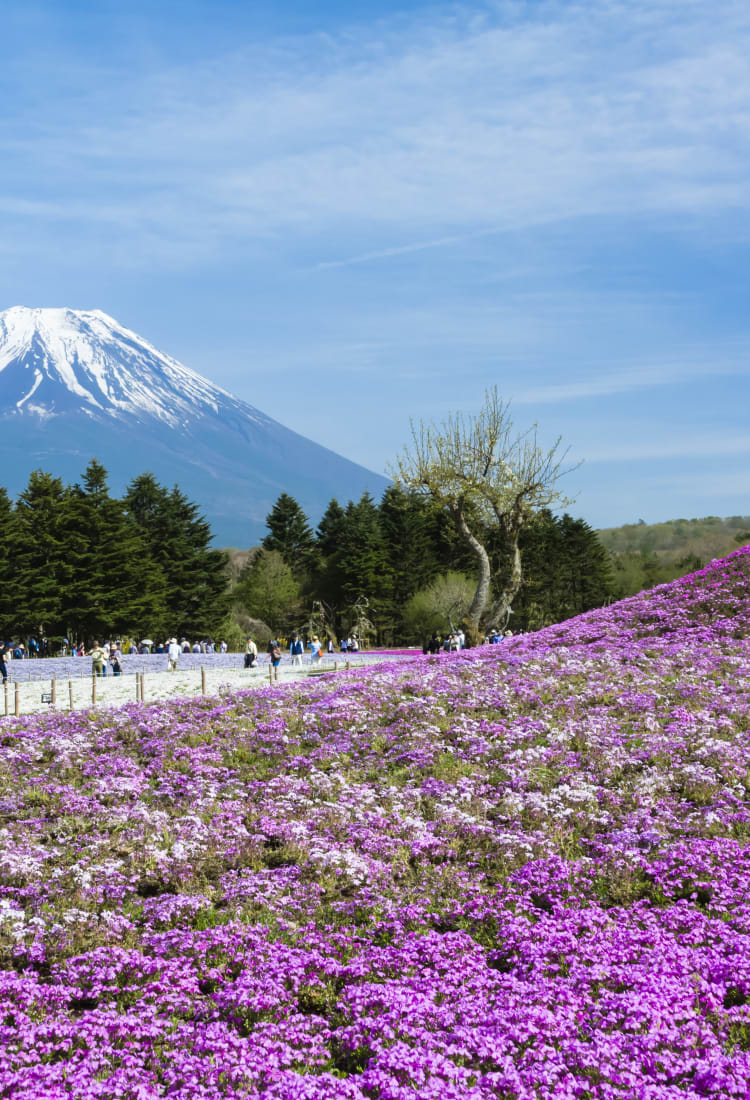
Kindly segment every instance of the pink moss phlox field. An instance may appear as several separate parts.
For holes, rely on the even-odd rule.
[[[742,551],[687,578],[539,633],[458,654],[408,659],[315,682],[177,703],[7,720],[0,731],[0,1097],[22,1100],[260,1097],[276,1100],[438,1100],[747,1097],[750,1066],[750,553]]]

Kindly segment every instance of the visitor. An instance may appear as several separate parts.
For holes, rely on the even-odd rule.
[[[105,662],[108,656],[103,647],[99,644],[98,640],[95,640],[90,655],[92,659],[92,674],[98,677],[106,677],[106,666]]]
[[[309,645],[311,652],[311,664],[317,664],[321,661],[322,655],[322,647],[317,635],[313,635]]]
[[[220,653],[222,654],[226,654],[228,650],[228,646],[225,640],[222,640],[220,644]]]
[[[174,636],[169,641],[167,647],[168,662],[167,667],[168,671],[177,671],[179,657],[181,653],[181,648]]]
[[[112,676],[120,676],[122,672],[122,668],[120,660],[121,654],[119,647],[111,646],[110,651],[109,660],[112,667]]]
[[[334,653],[334,644],[333,639],[329,636],[327,640],[327,651],[330,655]]]
[[[0,672],[2,675],[3,684],[7,683],[8,677],[8,672],[6,660],[11,651],[11,644],[3,641],[0,645]]]
[[[282,656],[280,644],[277,639],[272,639],[268,644],[267,651],[269,655],[271,667],[273,671],[273,677],[277,682],[279,678],[278,671]]]
[[[257,660],[258,651],[257,646],[251,636],[247,636],[245,652],[244,665],[245,669],[254,668]]]
[[[302,658],[304,649],[303,644],[298,634],[294,633],[290,646],[291,662],[293,667],[301,667],[302,663]]]

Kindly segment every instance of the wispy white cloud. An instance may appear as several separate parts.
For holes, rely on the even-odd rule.
[[[364,263],[401,256],[423,251],[457,244],[467,239],[466,236],[452,235],[431,240],[384,249],[376,250],[337,260],[321,261],[315,265],[318,270],[331,269],[341,267],[355,266]]]
[[[462,235],[605,213],[682,213],[749,206],[748,146],[750,126],[750,15],[746,4],[725,0],[707,6],[698,0],[612,0],[606,3],[545,3],[462,5],[429,18],[352,27],[349,33],[241,48],[185,70],[168,65],[103,75],[101,64],[66,74],[68,92],[0,128],[0,149],[13,152],[2,193],[6,202],[32,201],[24,216],[107,221],[114,208],[126,233],[156,230],[165,240],[190,239],[196,246],[220,239],[262,236],[293,250],[295,235],[340,233],[366,245],[342,258],[322,256],[321,266],[344,266],[457,243]],[[49,188],[64,210],[52,216],[43,203]]]
[[[627,362],[616,363],[608,360],[584,376],[557,383],[541,384],[513,394],[514,405],[556,404],[590,398],[609,397],[666,386],[684,386],[701,379],[737,376],[747,378],[750,347],[743,352],[733,348],[728,350],[715,348],[705,350],[705,358],[695,360],[695,347],[688,350],[684,359],[670,361],[662,359],[642,360],[633,365]],[[750,434],[746,440],[750,448]]]

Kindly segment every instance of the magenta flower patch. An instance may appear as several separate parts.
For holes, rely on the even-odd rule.
[[[0,1097],[207,1100],[222,1096],[290,1100],[489,1100],[745,1098],[750,1071],[750,553],[742,551],[687,578],[544,631],[481,649],[402,660],[335,679],[177,703],[4,721],[0,730]]]

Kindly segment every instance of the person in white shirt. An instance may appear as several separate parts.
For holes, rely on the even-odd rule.
[[[255,667],[258,653],[257,646],[251,636],[248,635],[245,653],[244,666],[246,669]]]
[[[304,650],[303,644],[298,634],[294,633],[290,646],[291,662],[293,667],[300,666],[302,665],[302,658]]]
[[[168,671],[177,671],[179,657],[181,652],[181,648],[177,642],[176,638],[174,637],[169,640],[167,651],[168,661]]]

